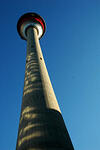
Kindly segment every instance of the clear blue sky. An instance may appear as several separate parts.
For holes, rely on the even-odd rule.
[[[100,0],[19,0],[16,1],[12,0],[2,0],[0,4],[0,119],[0,150],[14,150],[16,146],[16,142],[18,129],[19,120],[21,105],[22,96],[24,80],[25,65],[26,49],[26,41],[21,40],[17,32],[16,27],[17,21],[20,16],[25,13],[30,11],[35,12],[41,15],[44,19],[46,23],[47,28],[45,34],[40,41],[41,46],[44,56],[47,67],[53,86],[56,95],[69,133],[74,146],[75,150],[100,150]]]

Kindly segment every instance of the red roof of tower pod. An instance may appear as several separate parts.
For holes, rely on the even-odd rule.
[[[21,25],[26,21],[30,20],[38,23],[42,26],[43,30],[43,33],[41,37],[42,37],[45,32],[45,28],[46,28],[45,22],[41,16],[35,13],[27,13],[23,15],[19,18],[17,25],[17,30],[19,34],[21,37],[22,38],[24,37],[21,36],[20,29]]]

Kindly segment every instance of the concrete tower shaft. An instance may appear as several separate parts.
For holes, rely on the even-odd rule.
[[[19,127],[18,134],[16,150],[73,150],[73,147],[68,133],[65,124],[63,120],[59,106],[56,99],[49,77],[45,64],[39,42],[39,31],[37,27],[37,26],[31,24],[26,28],[24,32],[23,31],[22,25],[24,28],[28,22],[29,25],[30,19],[26,21],[27,20],[23,21],[21,20],[17,23],[21,22],[20,24],[20,28],[17,30],[21,32],[19,33],[22,38],[27,40],[27,51],[26,62],[25,77],[23,93],[23,97],[21,111]],[[43,30],[45,28],[41,24]],[[44,33],[44,30],[43,31],[41,37]],[[26,37],[25,38],[23,33],[24,33]]]

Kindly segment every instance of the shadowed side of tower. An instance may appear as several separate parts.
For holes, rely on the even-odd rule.
[[[17,150],[74,150],[68,133],[64,122],[62,117],[61,112],[59,107],[52,87],[47,70],[45,64],[41,49],[40,47],[39,40],[43,35],[45,31],[45,23],[43,19],[38,15],[34,13],[27,13],[20,18],[18,22],[17,28],[19,33],[22,38],[23,39],[27,40],[27,51],[26,62],[25,77],[23,93],[23,97],[21,111],[19,127],[18,134],[16,149]]]

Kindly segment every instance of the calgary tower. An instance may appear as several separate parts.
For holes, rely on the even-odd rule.
[[[46,26],[44,21],[42,17],[35,13],[27,13],[20,17],[18,21],[17,28],[19,34],[21,38],[27,41],[27,52],[26,61],[25,76],[23,94],[21,110],[19,126],[18,133],[17,141],[16,150],[74,150],[72,143],[67,130],[63,119],[61,113],[58,103],[51,84],[49,76],[47,71],[42,53],[39,42],[39,40],[43,35],[45,32]]]

